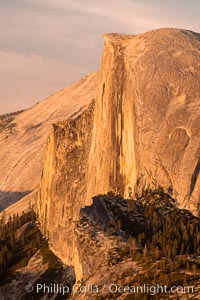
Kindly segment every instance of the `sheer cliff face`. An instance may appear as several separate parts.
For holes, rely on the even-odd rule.
[[[178,200],[180,207],[188,207],[196,213],[200,194],[199,158],[200,152],[199,128],[200,122],[200,36],[191,32],[172,29],[163,29],[136,36],[130,36],[113,34],[105,35],[105,46],[100,75],[97,98],[94,113],[92,105],[77,117],[71,119],[53,126],[49,140],[41,183],[39,200],[37,202],[37,211],[43,232],[48,236],[52,248],[63,261],[69,265],[75,265],[77,279],[81,278],[83,274],[75,239],[74,222],[78,218],[81,207],[91,204],[92,196],[112,190],[126,197],[131,188],[133,193],[139,194],[148,187],[155,188],[160,185],[170,194]]]
[[[163,29],[137,36],[105,35],[105,47],[101,70],[98,97],[95,111],[93,136],[89,162],[89,169],[87,202],[93,195],[111,190],[118,192],[127,197],[129,187],[136,193],[140,193],[144,189],[160,185],[179,201],[180,206],[194,209],[194,205],[198,202],[200,194],[199,188],[200,150],[199,128],[200,124],[200,35],[187,31]]]

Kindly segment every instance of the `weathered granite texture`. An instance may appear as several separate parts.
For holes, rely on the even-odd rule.
[[[189,208],[197,214],[200,192],[199,158],[200,154],[200,140],[199,136],[200,116],[200,35],[192,32],[174,29],[162,29],[135,36],[130,36],[114,34],[105,35],[105,46],[100,73],[98,92],[94,114],[91,106],[78,116],[56,124],[52,128],[48,144],[37,205],[37,209],[42,231],[48,236],[51,247],[54,251],[66,264],[75,266],[77,280],[82,278],[82,265],[79,261],[78,251],[74,241],[75,233],[74,223],[78,218],[80,209],[86,205],[90,205],[93,196],[113,190],[126,198],[132,190],[133,194],[140,194],[148,188],[154,189],[159,186],[163,187],[167,193],[176,198],[181,208]]]

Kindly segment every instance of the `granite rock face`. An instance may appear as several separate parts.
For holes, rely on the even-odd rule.
[[[42,232],[46,235],[53,250],[67,265],[79,265],[78,259],[76,255],[74,244],[74,220],[78,220],[80,209],[85,205],[86,187],[86,179],[89,151],[91,143],[91,135],[93,126],[93,118],[94,102],[92,102],[86,110],[79,116],[73,117],[65,121],[53,124],[48,142],[42,175],[39,195],[37,203],[37,211],[39,218]],[[76,268],[81,273],[80,266]]]
[[[105,46],[100,73],[97,98],[94,111],[92,104],[79,115],[53,125],[48,143],[37,205],[37,211],[43,233],[47,236],[52,249],[66,264],[75,266],[76,276],[80,280],[83,276],[83,271],[75,240],[75,231],[74,222],[78,221],[80,209],[87,205],[91,205],[93,196],[106,193],[111,190],[126,198],[131,191],[135,195],[140,195],[147,189],[155,189],[160,186],[171,196],[175,198],[181,208],[188,208],[197,213],[200,194],[200,177],[199,173],[200,141],[199,129],[200,121],[200,35],[189,31],[173,29],[162,29],[135,36],[113,34],[105,35]]]
[[[94,128],[89,163],[89,173],[87,202],[92,196],[112,190],[126,197],[130,188],[135,194],[139,194],[148,187],[155,188],[160,185],[171,195],[176,198],[180,206],[196,210],[200,195],[199,177],[200,137],[199,131],[200,125],[200,35],[192,32],[173,29],[162,29],[135,36],[118,35],[114,34],[105,35],[105,47],[100,75],[100,81],[94,120]]]

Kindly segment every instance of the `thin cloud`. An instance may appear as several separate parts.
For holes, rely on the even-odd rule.
[[[72,83],[78,78],[89,72],[89,70],[80,68],[69,64],[63,64],[53,60],[34,55],[21,55],[14,53],[0,51],[0,56],[1,66],[0,70],[1,86],[0,92],[1,106],[1,113],[13,110],[17,110],[21,108],[25,108],[29,105],[31,105],[47,97],[55,91],[65,87],[70,83]]]

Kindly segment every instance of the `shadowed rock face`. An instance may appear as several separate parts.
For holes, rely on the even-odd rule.
[[[141,194],[143,190],[150,188],[154,189],[159,186],[176,198],[181,208],[189,207],[193,212],[197,212],[200,190],[199,160],[200,150],[199,128],[200,122],[200,44],[199,35],[188,31],[172,29],[163,29],[136,36],[130,36],[113,34],[105,35],[105,46],[101,68],[98,89],[98,94],[94,112],[92,106],[88,108],[77,118],[76,116],[62,123],[55,124],[52,129],[48,144],[44,166],[37,209],[42,231],[48,236],[52,248],[56,253],[66,264],[75,266],[77,279],[82,278],[82,269],[74,239],[74,223],[78,218],[80,209],[86,205],[90,205],[93,196],[112,190],[126,198],[130,189],[136,194]]]

